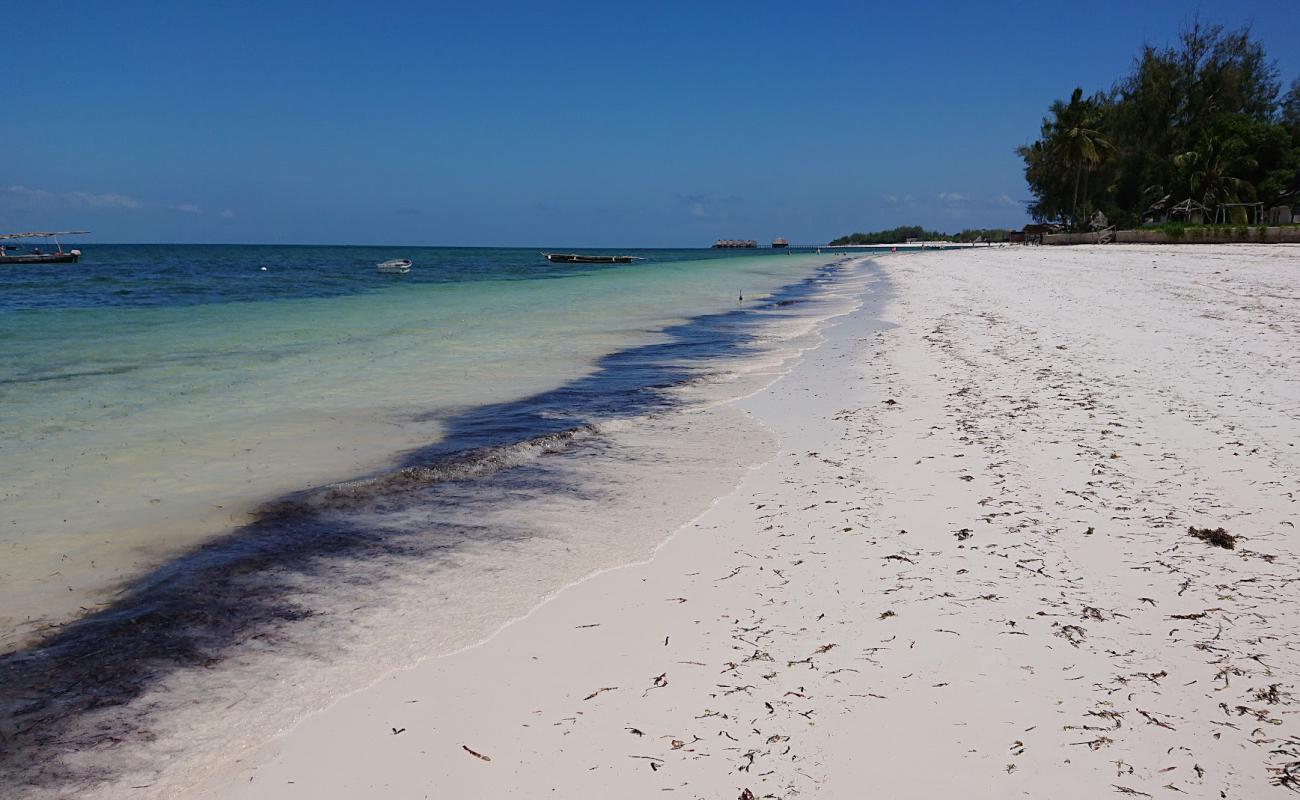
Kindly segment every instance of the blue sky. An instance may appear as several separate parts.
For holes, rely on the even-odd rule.
[[[1104,89],[1125,72],[1143,41],[1167,43],[1200,6],[1191,2],[993,3],[397,3],[127,3],[21,0],[7,6],[0,37],[0,229],[87,226],[97,241],[367,243],[478,245],[698,246],[720,237],[822,241],[841,233],[913,223],[940,229],[1023,224],[1027,192],[1013,147],[1033,138],[1046,105],[1078,85]],[[1215,3],[1200,9],[1202,20],[1253,26],[1288,81],[1300,75],[1300,16],[1292,2]]]

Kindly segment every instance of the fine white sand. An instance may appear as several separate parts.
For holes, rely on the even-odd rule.
[[[867,289],[862,308],[829,324],[825,342],[743,407],[780,437],[779,453],[667,542],[650,562],[605,572],[571,587],[481,646],[397,672],[299,724],[256,758],[235,763],[196,795],[228,798],[735,797],[1251,797],[1286,796],[1287,768],[1300,773],[1300,569],[1296,496],[1300,483],[1300,252],[1280,246],[965,249],[879,258],[887,280]],[[1190,536],[1187,528],[1224,528],[1239,539],[1231,551]]]

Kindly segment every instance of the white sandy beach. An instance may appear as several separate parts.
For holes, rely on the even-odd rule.
[[[254,757],[242,759],[194,795],[213,798],[762,797],[1270,797],[1300,788],[1284,770],[1300,773],[1300,570],[1296,496],[1300,483],[1300,253],[1284,246],[1110,247],[980,249],[879,257],[885,281],[864,284],[862,307],[827,324],[824,344],[804,355],[787,375],[739,405],[779,436],[779,453],[664,544],[651,561],[603,572],[563,591],[480,646],[402,670],[308,718]],[[1230,551],[1189,535],[1188,528],[1224,528],[1239,539]]]

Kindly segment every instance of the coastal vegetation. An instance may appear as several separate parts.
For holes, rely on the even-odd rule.
[[[955,234],[926,230],[921,226],[900,226],[889,230],[866,233],[857,232],[832,240],[828,245],[835,246],[859,245],[901,244],[910,241],[941,241],[964,242],[985,241],[1006,241],[1008,232],[1006,229],[966,229]]]
[[[909,240],[936,240],[945,237],[943,233],[925,230],[922,226],[900,226],[889,230],[866,233],[857,232],[832,240],[829,244],[834,246],[855,245],[893,244],[903,243]]]
[[[1195,21],[1171,47],[1145,46],[1135,59],[1131,72],[1108,89],[1088,95],[1076,87],[1067,100],[1058,100],[1049,107],[1036,141],[1018,148],[1033,198],[1027,209],[1035,221],[1057,223],[1074,230],[1085,230],[1099,210],[1108,222],[1126,226],[1169,219],[1172,206],[1189,199],[1212,212],[1223,204],[1260,203],[1267,205],[1300,203],[1300,79],[1293,80],[1284,93],[1277,67],[1248,28],[1233,31]],[[1228,223],[1247,223],[1246,209],[1232,206],[1226,213]]]

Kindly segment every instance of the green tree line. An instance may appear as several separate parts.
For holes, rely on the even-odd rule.
[[[833,246],[861,245],[900,244],[910,240],[971,242],[977,241],[995,242],[1007,240],[1008,231],[1004,229],[966,229],[956,234],[925,230],[922,226],[901,226],[889,230],[867,233],[855,233],[832,240],[829,244]]]
[[[1181,34],[1175,46],[1145,46],[1135,59],[1132,70],[1109,90],[1085,96],[1081,88],[1050,106],[1036,141],[1016,149],[1025,162],[1025,175],[1033,196],[1027,210],[1038,222],[1055,222],[1077,230],[1085,229],[1098,209],[1113,223],[1129,226],[1141,223],[1144,212],[1190,198],[1214,210],[1221,203],[1262,202],[1269,205],[1293,199],[1300,187],[1300,78],[1283,93],[1277,67],[1248,29],[1232,31],[1196,22]]]

